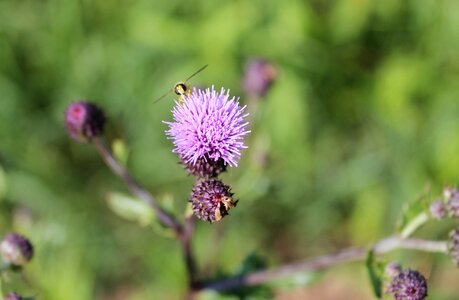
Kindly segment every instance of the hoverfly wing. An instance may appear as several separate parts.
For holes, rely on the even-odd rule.
[[[164,94],[155,100],[153,103],[154,104],[158,102],[164,98],[172,92],[173,91],[172,89],[168,91]]]
[[[186,82],[202,71],[209,66],[208,65],[207,63],[206,65],[205,65],[195,72],[190,76],[186,79],[185,80],[184,82]]]

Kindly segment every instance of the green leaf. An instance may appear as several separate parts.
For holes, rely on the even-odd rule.
[[[374,294],[379,300],[382,296],[382,292],[383,274],[383,264],[377,263],[374,256],[374,252],[372,250],[368,252],[368,253],[366,261],[366,266]]]
[[[429,203],[429,199],[428,194],[426,191],[413,201],[412,201],[405,206],[403,210],[402,215],[397,227],[397,231],[403,238],[407,238],[411,235],[429,219],[426,212],[428,209]]]
[[[121,193],[113,192],[108,194],[107,199],[107,203],[109,207],[114,213],[123,218],[132,221],[137,221],[140,225],[145,226],[152,224],[155,218],[155,215],[151,207],[137,199],[127,195]]]
[[[121,164],[126,165],[129,156],[129,152],[128,148],[126,144],[123,140],[119,139],[117,139],[112,142],[112,151],[114,156]]]

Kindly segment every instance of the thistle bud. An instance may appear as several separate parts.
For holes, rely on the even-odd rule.
[[[399,275],[394,276],[387,290],[388,293],[392,294],[396,300],[424,300],[427,296],[427,285],[426,280],[423,275],[416,271],[407,269],[397,274]]]
[[[440,199],[433,202],[431,204],[429,208],[431,215],[434,219],[440,220],[446,217],[446,206],[443,200]]]
[[[459,228],[456,228],[449,233],[448,250],[449,255],[453,261],[456,266],[459,267]]]
[[[14,266],[22,266],[32,259],[33,255],[33,247],[29,240],[23,236],[15,233],[8,233],[0,243],[0,253],[3,258],[5,262],[9,263]]]
[[[11,292],[7,294],[4,298],[4,300],[21,300],[23,299],[19,294],[14,292]]]
[[[263,59],[251,59],[246,66],[245,74],[243,80],[243,88],[246,94],[250,97],[258,98],[259,97],[263,97],[267,92],[277,77],[277,70],[272,64],[267,61]]]
[[[385,272],[388,277],[392,279],[392,278],[396,276],[402,272],[402,268],[401,265],[395,262],[391,262],[386,265]]]
[[[79,101],[81,102],[76,102],[69,105],[65,113],[65,118],[67,130],[71,138],[79,142],[83,142],[91,139],[103,133],[105,122],[105,117],[103,111],[97,106],[89,102]]]
[[[209,179],[197,183],[193,189],[189,200],[192,204],[192,208],[195,215],[200,219],[210,222],[218,221],[228,214],[228,211],[236,205],[237,201],[233,201],[233,195],[230,191],[230,187],[224,184],[219,179]]]
[[[444,195],[445,199],[447,202],[447,209],[450,215],[454,218],[459,218],[459,191],[455,188],[451,188],[447,187],[444,191]]]

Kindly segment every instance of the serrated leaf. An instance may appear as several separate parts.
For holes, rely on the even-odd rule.
[[[114,213],[123,218],[132,221],[137,221],[140,225],[145,226],[152,224],[155,218],[155,215],[151,207],[137,199],[121,193],[113,192],[108,194],[107,199],[107,203],[109,207]]]
[[[370,281],[373,291],[374,295],[379,299],[382,297],[382,291],[383,275],[381,271],[381,265],[375,261],[374,252],[369,250],[366,261],[366,266]]]

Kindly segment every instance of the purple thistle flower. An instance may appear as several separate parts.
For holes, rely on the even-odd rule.
[[[248,122],[244,121],[248,114],[244,114],[245,106],[241,107],[235,97],[229,99],[229,92],[222,88],[220,92],[216,92],[213,88],[204,90],[194,89],[189,96],[184,96],[183,103],[176,102],[173,112],[174,122],[164,122],[170,126],[166,133],[173,141],[174,147],[173,152],[179,155],[184,165],[194,174],[199,176],[199,173],[205,172],[210,176],[218,175],[218,170],[221,170],[221,164],[232,166],[237,166],[237,162],[241,154],[241,150],[247,148],[244,144],[243,140],[244,136],[250,132],[247,129]],[[216,170],[211,170],[207,172],[208,167],[194,172],[193,171],[199,163],[203,165],[203,160],[216,165]]]

